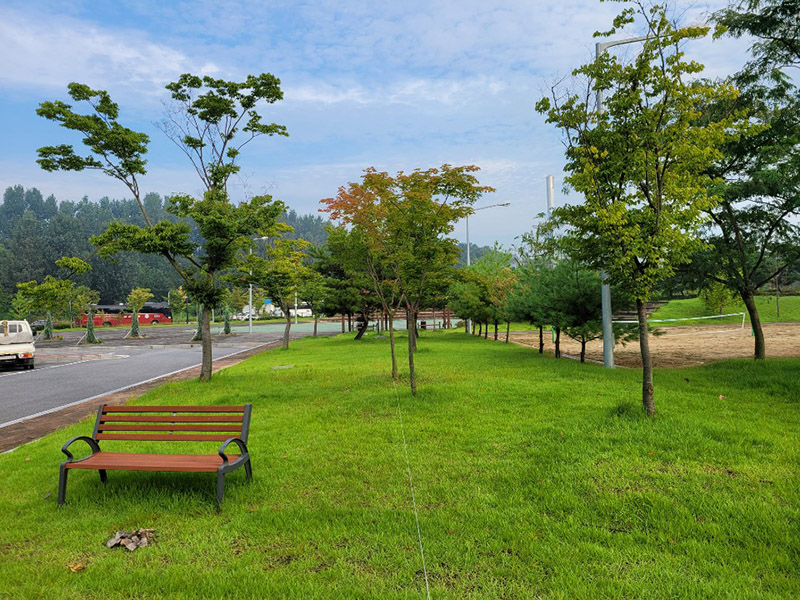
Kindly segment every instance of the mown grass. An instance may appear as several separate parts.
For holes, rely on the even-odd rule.
[[[780,316],[777,315],[776,300],[775,296],[756,296],[756,303],[762,323],[785,322],[800,322],[800,296],[786,296],[780,298]],[[690,318],[702,316],[715,315],[714,311],[708,310],[700,298],[672,300],[651,315],[651,319],[663,319]],[[658,326],[713,324],[741,323],[741,316],[674,323],[659,323]],[[741,312],[746,312],[744,305],[739,301],[726,306],[722,314]],[[749,316],[745,319],[750,322]]]
[[[209,386],[190,381],[162,386],[137,401],[142,404],[255,404],[250,443],[255,479],[248,486],[241,471],[229,476],[222,513],[215,512],[212,475],[110,472],[105,488],[94,472],[72,472],[65,507],[54,504],[60,445],[70,436],[91,432],[89,419],[0,457],[0,509],[6,520],[0,547],[0,598],[423,598],[425,589],[398,414],[398,399],[402,410],[432,598],[791,598],[800,596],[799,469],[800,399],[796,381],[800,360],[732,361],[698,368],[656,372],[658,418],[644,419],[638,402],[639,373],[545,358],[526,348],[486,341],[457,332],[425,333],[417,353],[421,392],[413,399],[403,384],[396,392],[388,376],[388,341],[371,335],[358,344],[348,336],[294,342],[289,352],[267,352],[216,375]],[[103,546],[117,529],[153,527],[159,536],[155,545],[132,553]],[[134,447],[169,450],[168,444]]]

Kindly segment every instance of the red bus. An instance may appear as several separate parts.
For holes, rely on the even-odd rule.
[[[104,326],[108,327],[125,325],[130,326],[132,322],[132,314],[125,304],[120,305],[98,305],[93,315],[93,322],[96,327]],[[153,325],[161,323],[172,323],[171,311],[168,304],[164,303],[147,303],[138,314],[138,321],[140,325]],[[76,326],[85,327],[88,320],[88,313],[84,313],[76,319]]]

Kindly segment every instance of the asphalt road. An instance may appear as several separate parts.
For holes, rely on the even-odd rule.
[[[140,383],[187,368],[199,365],[201,360],[201,350],[199,346],[149,348],[143,347],[63,348],[41,349],[37,347],[36,366],[35,370],[13,370],[5,368],[0,370],[0,428],[23,419]],[[214,358],[221,358],[253,347],[253,343],[239,346],[214,347]]]

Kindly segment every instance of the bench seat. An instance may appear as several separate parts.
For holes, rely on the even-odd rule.
[[[67,464],[66,469],[119,470],[142,471],[177,472],[217,472],[218,468],[223,465],[222,457],[215,455],[161,454],[125,453],[105,452],[101,451],[81,460]],[[230,462],[235,462],[241,455],[232,455],[227,455]]]

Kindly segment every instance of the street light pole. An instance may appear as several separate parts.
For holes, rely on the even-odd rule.
[[[253,333],[253,286],[252,281],[249,285],[249,306],[248,310],[249,328],[249,333]],[[269,240],[268,236],[261,236],[253,239],[258,241]],[[249,249],[249,254],[252,255],[252,245]],[[252,277],[252,270],[250,270],[250,274]]]
[[[248,332],[252,334],[253,328],[252,318],[253,298],[253,286],[251,281],[249,287],[249,301],[248,308],[249,324],[249,328]],[[252,246],[249,250],[249,254],[252,255]],[[250,274],[252,277],[252,270],[250,270]]]
[[[466,232],[466,244],[467,248],[466,259],[466,266],[471,267],[471,257],[469,233],[469,215],[465,216]],[[477,208],[474,209],[475,212],[495,207],[506,207],[510,205],[510,202],[504,202]],[[465,330],[467,334],[471,333],[471,323],[469,319],[466,319],[465,324]]]
[[[601,297],[603,340],[603,365],[608,368],[614,368],[614,349],[615,343],[612,320],[611,293],[606,271],[601,269]],[[596,42],[596,60],[609,48],[616,46],[645,41],[655,36],[640,36],[609,42]],[[603,97],[602,90],[598,88],[596,92],[596,102],[598,115],[603,112]]]

